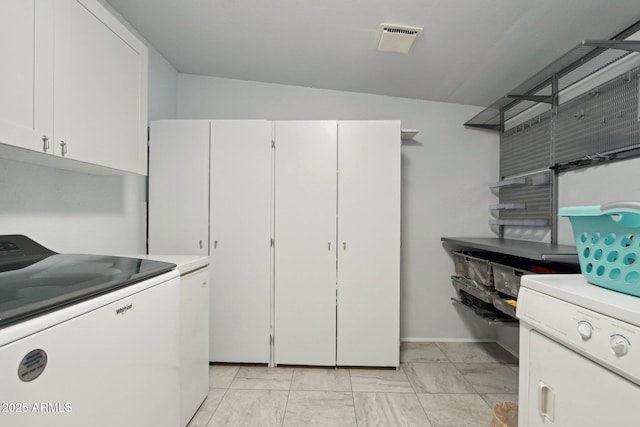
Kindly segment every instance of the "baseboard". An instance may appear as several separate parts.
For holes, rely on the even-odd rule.
[[[411,337],[401,337],[400,340],[402,342],[418,342],[416,343],[423,342],[497,342],[495,338],[433,338]]]

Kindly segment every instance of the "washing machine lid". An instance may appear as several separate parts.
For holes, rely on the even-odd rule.
[[[0,328],[35,317],[44,313],[86,300],[167,272],[175,268],[175,264],[150,260],[113,256],[74,254],[59,254],[48,249],[21,235],[0,236]]]

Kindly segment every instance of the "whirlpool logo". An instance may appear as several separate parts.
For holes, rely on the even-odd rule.
[[[115,311],[117,315],[123,315],[132,308],[132,303],[130,303],[126,305],[118,308]]]

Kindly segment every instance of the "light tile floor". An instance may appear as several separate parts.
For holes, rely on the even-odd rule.
[[[296,427],[363,427],[378,426],[385,427],[408,426],[445,427],[488,427],[491,421],[493,404],[502,401],[518,401],[518,360],[495,343],[447,343],[402,343],[401,348],[401,366],[399,370],[390,369],[290,367],[269,368],[264,366],[226,365],[214,365],[210,367],[210,386],[209,395],[190,423],[188,427],[249,427],[253,426]]]

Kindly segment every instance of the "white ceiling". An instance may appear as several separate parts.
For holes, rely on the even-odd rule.
[[[180,72],[237,79],[349,91],[485,106],[496,100],[585,39],[607,39],[640,20],[640,2],[634,0],[106,0],[122,15]],[[379,23],[399,24],[425,27],[411,54],[379,52],[373,48]]]

